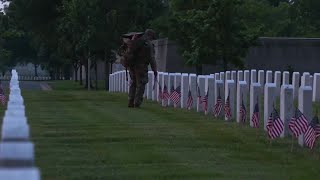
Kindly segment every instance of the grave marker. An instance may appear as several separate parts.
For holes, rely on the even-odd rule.
[[[201,99],[197,98],[196,105],[197,103],[197,112],[203,112],[202,101],[202,100],[205,95],[205,86],[206,76],[202,75],[199,75],[197,79],[198,86],[199,90],[197,90],[197,93],[201,92],[200,93]],[[198,93],[197,96],[195,97],[198,97]]]
[[[225,120],[228,121],[233,120],[231,119],[236,119],[235,106],[235,89],[236,89],[234,80],[228,80],[226,81],[225,92],[225,98],[224,103],[225,101],[225,105],[226,107],[226,103],[228,99],[229,96],[229,105],[231,114],[231,118],[228,118],[225,111]]]
[[[187,73],[183,73],[181,79],[182,79],[181,82],[181,106],[179,107],[184,108],[188,107],[186,105],[188,97],[189,87],[189,75]]]
[[[280,92],[281,80],[281,72],[280,71],[276,71],[275,74],[275,80],[274,81],[276,85],[276,97],[279,97],[280,96]]]
[[[304,114],[308,121],[309,123],[312,119],[312,90],[311,86],[301,86],[299,89],[299,97],[298,99],[299,105],[298,107],[300,111]],[[304,134],[303,134],[299,136],[298,142],[300,146],[304,146]]]
[[[250,117],[249,115],[250,119],[250,126],[253,127],[253,121],[252,123],[251,118],[253,115],[255,107],[256,104],[258,103],[260,107],[261,95],[261,88],[262,90],[260,83],[252,83],[250,89],[251,89],[250,92]]]
[[[221,112],[218,117],[222,118],[223,117],[224,119],[224,109],[223,111],[224,103],[225,99],[224,82],[223,80],[215,80],[215,84],[214,89],[215,87],[214,94],[215,94],[214,101],[214,105],[218,104],[217,103],[217,100],[220,95],[222,105],[222,109]]]
[[[314,75],[313,90],[313,102],[319,102],[320,100],[320,73],[315,73]]]
[[[237,95],[237,100],[236,104],[237,102],[236,108],[237,106],[237,119],[236,119],[239,124],[241,121],[240,109],[242,104],[242,100],[243,102],[243,103],[246,109],[246,112],[248,112],[247,107],[247,103],[248,89],[246,81],[240,81],[238,82]],[[248,120],[248,113],[246,113],[246,120]]]
[[[197,107],[197,75],[195,74],[190,74],[189,77],[189,82],[191,93],[193,98],[193,102],[192,109],[196,109]]]
[[[181,85],[181,73],[175,73],[174,83],[174,87],[176,90],[179,86],[180,88],[180,94],[182,90]],[[177,105],[173,103],[175,108],[178,107],[180,108],[181,106],[181,97],[180,99],[180,103],[177,104]]]
[[[209,91],[208,94],[208,99],[207,110],[206,114],[212,114],[212,109],[214,102],[215,97],[214,90],[215,81],[214,77],[210,76],[209,75],[206,79],[205,84],[205,88],[206,94],[208,90]]]
[[[294,86],[285,84],[281,86],[280,105],[280,117],[284,124],[284,130],[281,134],[280,137],[288,136],[289,134],[289,130],[288,126],[289,122],[294,115],[294,108],[293,87]]]
[[[297,99],[298,97],[299,88],[300,78],[300,74],[299,72],[295,72],[293,73],[292,82],[294,90],[294,99]]]
[[[273,106],[276,106],[276,88],[277,88],[275,83],[267,83],[265,84],[264,95],[264,130],[267,130],[266,127],[269,117],[273,110]]]

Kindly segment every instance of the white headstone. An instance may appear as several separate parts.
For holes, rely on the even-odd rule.
[[[273,106],[276,106],[276,84],[274,83],[267,83],[265,84],[264,95],[264,130],[267,130],[266,127],[269,117],[273,110]]]
[[[226,79],[225,78],[225,73],[224,72],[220,72],[220,80],[224,81],[224,83]]]
[[[263,94],[264,89],[265,79],[265,75],[264,70],[259,70],[258,73],[258,83],[260,83],[261,87],[261,91]]]
[[[164,74],[163,72],[159,72],[158,77],[159,78],[158,81],[156,94],[156,98],[159,103],[160,101],[162,105],[162,98],[161,100],[159,95],[160,91],[163,92],[164,83],[163,78],[164,80]],[[160,88],[159,86],[160,84]]]
[[[157,101],[157,99],[159,87],[158,82],[159,84],[159,78],[160,72],[158,72],[158,76],[155,80],[155,77],[152,78],[154,78],[152,87],[153,85],[154,89],[153,89],[151,94],[152,98],[153,101]]]
[[[252,83],[250,87],[250,117],[249,115],[250,119],[253,115],[255,107],[256,103],[257,105],[257,102],[260,107],[261,95],[261,88],[262,90],[260,83]],[[253,122],[250,120],[250,126],[253,127]]]
[[[189,88],[189,75],[187,73],[183,73],[181,77],[181,106],[179,107],[184,108],[186,108],[188,96]]]
[[[205,90],[207,94],[208,92],[208,101],[206,114],[212,114],[213,111],[212,110],[213,105],[215,97],[214,90],[215,80],[213,76],[209,76],[206,78],[205,85]]]
[[[312,90],[311,86],[301,86],[299,89],[299,96],[298,100],[299,106],[298,105],[299,110],[303,113],[309,122],[312,120]],[[299,136],[298,142],[300,146],[304,146],[304,134],[303,134]]]
[[[310,85],[313,89],[313,83],[314,79],[312,75],[310,75],[310,81],[309,79]]]
[[[293,86],[291,85],[283,85],[281,86],[280,105],[280,117],[283,122],[285,126],[284,130],[281,135],[281,137],[288,136],[289,134],[289,130],[288,126],[289,122],[293,116],[294,114],[294,105],[293,90]]]
[[[179,86],[181,92],[181,73],[175,73],[174,83],[174,87],[176,90]],[[174,104],[175,109],[177,107],[179,107],[180,109],[181,105],[181,100],[180,98],[180,103],[176,104],[178,105]]]
[[[301,86],[310,86],[311,85],[310,80],[310,74],[308,72],[304,72],[302,77],[301,78]]]
[[[30,168],[22,167],[20,168],[0,168],[0,179],[3,180],[40,180],[40,173],[38,169],[34,167],[28,167]]]
[[[171,93],[172,89],[174,86],[175,73],[169,73],[168,86],[168,90],[170,95]],[[168,106],[173,106],[174,104],[174,102],[170,99],[168,102]]]
[[[189,77],[189,82],[191,93],[193,98],[193,102],[192,109],[196,109],[197,105],[197,75],[195,74],[190,74]]]
[[[220,73],[215,73],[215,80],[220,80]]]
[[[231,80],[231,72],[230,71],[226,71],[226,80]]]
[[[244,73],[244,81],[246,81],[248,86],[250,85],[250,71],[249,70],[245,70]]]
[[[168,93],[170,92],[169,75],[168,73],[163,73],[162,86],[162,91],[163,93],[165,88],[166,88]],[[162,99],[162,106],[168,106],[168,100]]]
[[[238,82],[237,93],[237,100],[236,104],[237,110],[237,119],[236,119],[239,124],[241,121],[240,109],[242,104],[242,100],[243,102],[243,103],[245,107],[245,108],[247,108],[248,89],[246,81],[240,81]],[[246,119],[246,120],[248,119],[248,115],[246,112]],[[248,112],[247,109],[246,110],[246,111],[247,113]]]
[[[237,78],[237,82],[242,81],[244,81],[243,72],[244,71],[240,70],[238,72]]]
[[[197,98],[197,112],[203,112],[202,100],[205,95],[205,86],[206,76],[202,75],[199,75],[197,79],[198,86],[201,98],[202,99]],[[198,96],[199,95],[195,96],[198,97]],[[198,94],[198,91],[197,92]]]
[[[294,90],[294,99],[297,99],[298,97],[299,86],[301,85],[299,85],[300,81],[300,74],[299,72],[295,72],[293,73],[292,82]]]
[[[124,92],[124,85],[125,75],[124,71],[120,71],[120,82],[119,80],[120,83],[119,92]]]
[[[2,141],[6,141],[23,140],[25,141],[29,139],[29,128],[28,124],[20,123],[7,123],[2,125],[2,132],[1,130],[2,136]]]
[[[280,71],[276,71],[275,74],[275,80],[274,81],[276,85],[276,96],[279,97],[280,95],[281,81],[281,72]]]
[[[228,121],[229,121],[236,118],[235,107],[235,91],[236,87],[235,87],[236,85],[234,81],[235,80],[228,80],[226,81],[225,92],[225,98],[224,102],[226,102],[228,97],[229,97],[229,100],[231,112],[231,117],[230,119],[225,116],[225,120]]]
[[[237,79],[237,71],[231,71],[231,80],[234,80],[236,83]]]
[[[250,75],[251,79],[251,83],[252,83],[256,83],[257,81],[257,73],[255,69],[252,69],[251,72],[251,77]],[[250,88],[251,86],[251,85],[250,83]]]
[[[224,81],[222,80],[215,80],[215,84],[214,88],[215,87],[214,93],[215,95],[214,100],[214,104],[215,106],[217,102],[217,98],[220,96],[222,103],[222,109],[219,115],[220,119],[221,118],[223,117],[224,119],[224,109],[223,111],[225,96],[224,96],[225,94],[224,89],[225,85],[224,87]]]
[[[289,75],[290,77],[290,73],[288,71],[284,71],[283,74],[283,80],[282,84],[287,85],[289,84],[290,79]]]
[[[0,166],[32,166],[34,163],[34,147],[33,143],[29,142],[1,142],[0,145]]]
[[[320,102],[320,73],[316,73],[314,74],[313,85],[313,102]]]
[[[148,73],[148,77],[147,92],[147,99],[151,100],[152,98],[153,87],[154,81],[154,76],[153,71],[149,71]]]

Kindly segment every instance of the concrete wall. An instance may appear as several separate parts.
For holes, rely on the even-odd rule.
[[[249,69],[252,68],[266,70],[277,70],[282,71],[287,70],[289,65],[293,67],[293,70],[301,73],[307,71],[312,73],[316,72],[320,72],[320,38],[263,38],[259,38],[259,46],[250,48],[246,61]]]
[[[320,72],[320,39],[315,38],[311,39],[305,38],[259,38],[259,46],[250,48],[247,56],[245,60],[246,69],[276,70],[283,71],[288,70],[289,65],[292,66],[293,70],[301,73],[307,71],[311,73]],[[159,71],[168,72],[195,73],[195,69],[184,64],[184,61],[179,54],[177,45],[167,38],[155,40],[154,42],[156,59]],[[203,65],[203,74],[211,74],[211,73],[223,71],[221,64],[216,65],[218,66],[207,65]],[[114,63],[112,67],[112,72],[120,71],[124,69],[121,64]],[[99,79],[104,79],[104,63],[101,61],[99,72]]]

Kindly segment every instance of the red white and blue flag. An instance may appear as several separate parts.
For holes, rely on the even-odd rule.
[[[251,120],[254,128],[259,128],[260,120],[259,104],[258,102],[257,102],[255,105],[254,111],[252,117],[252,119]]]
[[[284,124],[282,120],[281,120],[279,115],[276,109],[274,107],[273,111],[269,117],[268,122],[266,127],[267,129],[268,135],[270,139],[274,139],[280,136],[284,129]]]
[[[230,92],[229,92],[226,100],[224,108],[225,114],[225,116],[228,120],[231,119],[232,116],[230,104]]]
[[[246,122],[246,118],[247,114],[243,99],[243,98],[242,96],[242,100],[240,108],[240,120],[243,124],[244,123]]]
[[[190,85],[189,87],[188,96],[187,102],[187,106],[186,104],[187,108],[187,109],[191,109],[191,108],[193,104],[193,99],[192,94],[190,89]]]
[[[175,90],[173,86],[172,85],[172,90],[170,95],[170,99],[175,103],[176,106],[180,101],[181,97],[181,88],[179,85]]]
[[[295,112],[295,116],[291,118],[291,119],[288,126],[293,136],[297,138],[300,135],[306,132],[308,128],[308,121],[307,119],[301,111],[297,108]]]
[[[208,90],[202,101],[202,105],[204,113],[205,112],[207,112],[208,108],[208,96],[209,90]]]
[[[318,119],[318,118],[316,115],[309,124],[308,128],[304,136],[304,139],[305,145],[311,149],[313,149],[315,144],[315,142],[320,135],[320,125]]]
[[[216,102],[216,104],[214,106],[213,113],[215,117],[218,117],[220,115],[222,108],[222,99],[220,93],[220,89],[218,95]]]

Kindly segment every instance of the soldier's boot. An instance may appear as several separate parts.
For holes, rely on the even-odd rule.
[[[128,106],[129,108],[133,108],[134,106],[134,99],[130,99],[128,103]]]

